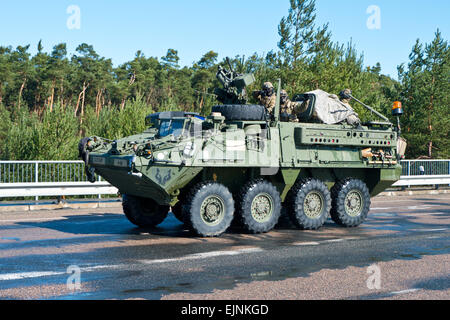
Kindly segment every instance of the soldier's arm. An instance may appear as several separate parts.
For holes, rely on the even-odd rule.
[[[261,91],[257,90],[253,91],[252,94],[253,98],[260,100],[261,96]]]

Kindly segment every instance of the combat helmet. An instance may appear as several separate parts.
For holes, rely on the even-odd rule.
[[[265,82],[263,85],[263,92],[264,92],[266,96],[272,96],[274,92],[274,87],[272,83],[270,82]]]

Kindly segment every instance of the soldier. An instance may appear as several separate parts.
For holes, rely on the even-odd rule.
[[[342,91],[339,94],[340,101],[344,103],[349,105],[351,100],[352,100],[352,96],[351,98],[352,93],[351,89],[346,89]]]
[[[275,107],[276,103],[276,95],[274,92],[274,87],[272,83],[270,82],[266,82],[263,86],[262,90],[253,92],[253,97],[258,100],[259,104],[263,105],[266,109],[269,114],[273,116],[273,111]]]
[[[294,122],[298,122],[297,116],[296,115],[298,112],[301,105],[297,102],[293,102],[290,100],[286,90],[281,90],[280,97],[280,108],[283,120],[284,119],[287,123],[287,121]]]
[[[351,108],[350,102],[352,99],[352,93],[351,89],[345,89],[339,93],[339,98],[341,102],[345,104]],[[351,125],[358,126],[360,126],[361,122],[361,121],[356,113],[351,115],[347,118],[347,123]]]

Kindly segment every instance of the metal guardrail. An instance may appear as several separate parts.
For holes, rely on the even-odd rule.
[[[0,161],[0,183],[12,183],[63,182],[88,182],[84,172],[84,167],[85,165],[83,161]]]
[[[101,180],[93,184],[88,182],[84,172],[84,161],[0,161],[0,198],[29,197],[34,197],[37,201],[38,197],[51,196],[99,195],[97,196],[106,195],[117,194],[118,190],[108,183]],[[401,180],[392,186],[399,187],[441,185],[450,185],[450,160],[403,160],[401,162],[403,169]],[[419,170],[422,165],[423,173]]]
[[[428,175],[450,175],[450,160],[401,160],[402,170],[402,176],[407,176]],[[423,170],[423,174],[421,171],[421,166]]]
[[[98,195],[99,199],[103,195],[115,194],[119,191],[108,183],[103,181],[99,177],[99,181],[94,184],[88,182],[85,172],[85,165],[83,161],[0,161],[0,198],[33,197],[37,200],[43,196],[62,196],[85,195]]]
[[[450,185],[450,175],[420,175],[418,176],[401,176],[401,179],[394,184],[393,183],[393,187],[405,187],[414,186],[445,185]]]
[[[112,186],[107,182],[98,182],[94,183],[86,182],[69,182],[43,183],[37,182],[39,183],[18,183],[0,184],[0,198],[32,197],[55,196],[64,196],[87,195],[109,195],[118,193],[118,189]]]

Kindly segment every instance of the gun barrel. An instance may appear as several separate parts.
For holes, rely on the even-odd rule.
[[[231,72],[234,73],[234,70],[231,64],[231,62],[228,56],[226,59],[226,60]]]
[[[374,113],[381,118],[386,121],[389,122],[389,119],[377,111],[375,110],[371,107],[365,104],[356,98],[351,95],[349,95],[350,97],[363,106],[368,110]]]

